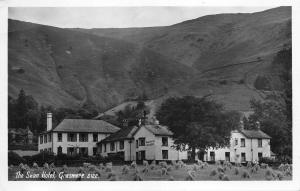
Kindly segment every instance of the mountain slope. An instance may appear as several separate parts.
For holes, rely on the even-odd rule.
[[[193,70],[173,60],[167,59],[157,53],[134,44],[112,39],[64,29],[9,20],[9,95],[15,96],[22,87],[28,94],[32,94],[40,103],[49,104],[59,107],[76,107],[85,104],[94,104],[100,109],[106,109],[127,99],[133,99],[145,92],[150,97],[159,95],[179,82],[188,78],[190,74]]]
[[[40,103],[49,104],[60,107],[75,107],[87,104],[95,105],[102,111],[128,100],[134,99],[145,92],[151,99],[176,95],[191,95],[200,96],[212,94],[215,99],[225,104],[226,109],[235,110],[249,110],[249,102],[250,98],[264,99],[266,93],[255,89],[253,85],[256,79],[261,76],[267,76],[271,83],[276,83],[271,64],[274,54],[285,46],[291,46],[291,7],[281,7],[260,12],[249,14],[223,14],[206,16],[176,24],[171,26],[159,27],[112,29],[64,29],[9,20],[9,95],[16,96],[20,88],[24,88],[27,93],[33,95]]]

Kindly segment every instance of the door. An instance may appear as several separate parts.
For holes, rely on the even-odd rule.
[[[141,161],[145,160],[146,159],[145,156],[145,151],[140,151],[141,153]]]
[[[230,152],[225,152],[225,161],[229,161],[230,163]]]
[[[62,147],[60,145],[57,149],[57,153],[58,155],[62,154]]]
[[[241,162],[246,162],[246,154],[245,153],[241,153]]]
[[[258,154],[258,161],[260,162],[262,158],[262,153],[260,151]]]
[[[215,152],[210,152],[210,161],[215,161]]]

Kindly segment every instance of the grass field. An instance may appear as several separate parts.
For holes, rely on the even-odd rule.
[[[281,176],[280,180],[292,180],[292,176],[288,175],[283,171],[276,170],[268,167],[267,169],[260,168],[254,172],[251,169],[244,166],[240,167],[225,167],[220,165],[210,164],[203,166],[194,164],[188,165],[181,165],[183,166],[169,165],[163,167],[159,165],[149,165],[148,167],[141,165],[137,165],[136,167],[126,166],[124,171],[124,166],[119,166],[115,165],[108,167],[91,165],[83,167],[55,167],[51,168],[45,167],[35,167],[37,168],[30,167],[22,168],[18,166],[13,167],[9,167],[8,174],[8,180],[13,181],[43,180],[50,181],[72,181],[76,180],[87,181],[106,181],[110,180],[131,181],[138,180],[151,181],[162,181],[173,180],[177,181],[190,180],[202,181],[208,180],[212,181],[217,180],[243,181],[274,180],[279,180],[278,176]],[[24,175],[23,177],[15,177],[21,170]],[[249,174],[249,178],[244,178],[248,174]],[[52,175],[50,178],[49,175],[52,171]],[[269,177],[265,173],[270,174]],[[225,172],[222,173],[222,168]],[[44,176],[48,174],[48,177]]]

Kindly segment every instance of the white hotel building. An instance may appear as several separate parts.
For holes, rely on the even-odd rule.
[[[247,130],[243,129],[232,131],[231,136],[230,142],[230,146],[222,148],[211,148],[207,149],[206,153],[204,156],[204,160],[209,161],[228,161],[236,163],[242,163],[259,161],[263,157],[271,157],[271,153],[270,142],[271,137],[262,131],[258,128],[257,130]]]
[[[174,145],[174,141],[172,137],[173,133],[165,126],[159,125],[157,121],[156,124],[142,124],[138,126],[126,127],[123,128],[117,132],[102,140],[98,144],[98,152],[103,156],[115,155],[116,154],[125,161],[130,161],[137,160],[135,161],[150,160],[183,160],[187,159],[187,151],[179,151],[175,149]]]
[[[56,154],[62,153],[70,155],[80,154],[85,155],[96,155],[97,151],[97,142],[107,137],[113,133],[117,132],[120,128],[101,120],[74,119],[64,119],[59,125],[52,129],[52,114],[48,112],[47,117],[47,131],[42,133],[39,135],[38,146],[39,151],[47,151],[52,152]]]

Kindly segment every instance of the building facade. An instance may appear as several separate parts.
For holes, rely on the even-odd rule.
[[[45,151],[52,152],[55,154],[64,153],[62,154],[75,155],[79,154],[82,155],[87,155],[92,156],[97,154],[97,142],[101,140],[118,131],[120,128],[101,120],[74,119],[65,119],[56,127],[52,129],[52,114],[48,112],[47,117],[47,131],[40,134],[38,142],[38,149],[40,152]]]
[[[270,142],[271,137],[269,136],[259,129],[255,130],[246,130],[242,129],[240,130],[236,130],[231,132],[230,146],[222,148],[209,148],[204,156],[204,160],[209,161],[227,161],[236,163],[257,162],[263,157],[271,157],[271,153]]]
[[[172,137],[173,133],[167,129],[167,127],[157,124],[142,124],[138,126],[126,127],[114,134],[106,138],[98,143],[98,151],[102,156],[117,155],[125,161],[129,161],[158,160],[182,160],[187,159],[187,151],[179,151],[174,148],[174,141]]]

